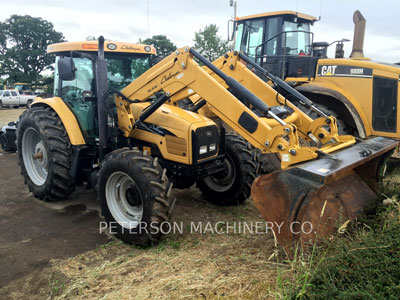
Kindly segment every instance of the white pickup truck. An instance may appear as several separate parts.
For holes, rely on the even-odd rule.
[[[0,91],[0,108],[10,106],[27,106],[29,109],[36,96],[34,95],[21,95],[18,90],[2,90],[4,91]]]

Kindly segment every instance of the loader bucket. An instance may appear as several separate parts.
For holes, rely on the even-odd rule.
[[[304,244],[310,241],[331,235],[346,221],[361,215],[370,206],[376,203],[377,195],[377,190],[379,186],[379,178],[378,174],[383,162],[397,145],[397,141],[381,137],[377,137],[356,144],[351,147],[341,150],[329,155],[324,155],[315,160],[297,165],[285,171],[279,171],[258,177],[252,185],[251,196],[256,206],[267,222],[271,222],[277,241],[285,248],[289,247],[299,241]]]

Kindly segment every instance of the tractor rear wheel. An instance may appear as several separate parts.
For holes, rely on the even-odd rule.
[[[169,227],[168,223],[172,207],[170,196],[172,185],[168,180],[165,169],[162,169],[158,163],[158,159],[147,155],[138,149],[123,148],[114,151],[107,155],[100,167],[97,189],[102,212],[110,231],[122,240],[130,244],[148,246],[157,242]]]
[[[238,135],[233,133],[227,133],[225,143],[226,148],[225,157],[225,169],[224,171],[207,177],[198,181],[197,182],[197,186],[201,191],[206,200],[217,205],[235,205],[243,202],[250,197],[252,183],[258,175],[258,171],[259,165],[257,159],[255,150],[244,139]]]
[[[75,186],[69,171],[71,167],[72,147],[68,136],[63,124],[57,114],[49,108],[37,107],[25,111],[20,118],[17,133],[17,144],[19,163],[22,174],[29,189],[35,197],[47,201],[57,201],[65,199],[74,190]]]

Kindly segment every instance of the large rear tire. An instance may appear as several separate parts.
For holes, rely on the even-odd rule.
[[[20,118],[17,133],[17,144],[19,163],[22,174],[29,189],[35,197],[47,201],[57,201],[65,199],[73,192],[75,185],[70,174],[71,165],[72,147],[63,124],[57,114],[49,108],[36,107],[25,111]]]
[[[241,137],[233,133],[227,133],[225,142],[226,148],[225,168],[224,172],[218,173],[197,181],[197,186],[201,191],[206,200],[217,205],[234,205],[242,203],[249,198],[251,191],[251,186],[254,180],[258,175],[258,169],[259,165],[257,160],[256,153],[246,141]]]
[[[168,180],[165,169],[162,169],[158,163],[158,159],[144,154],[143,152],[137,149],[131,150],[128,148],[122,148],[114,151],[106,156],[100,167],[98,183],[97,187],[102,213],[112,233],[125,242],[138,245],[147,246],[154,244],[161,238],[163,231],[163,226],[167,226],[172,208],[172,204],[169,196],[171,191],[172,185]]]

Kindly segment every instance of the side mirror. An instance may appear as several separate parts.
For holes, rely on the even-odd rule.
[[[234,39],[236,27],[237,22],[233,20],[228,20],[228,41],[233,41]]]
[[[60,79],[64,81],[70,81],[75,79],[75,72],[76,70],[73,59],[69,57],[60,57],[58,61],[58,71]]]

